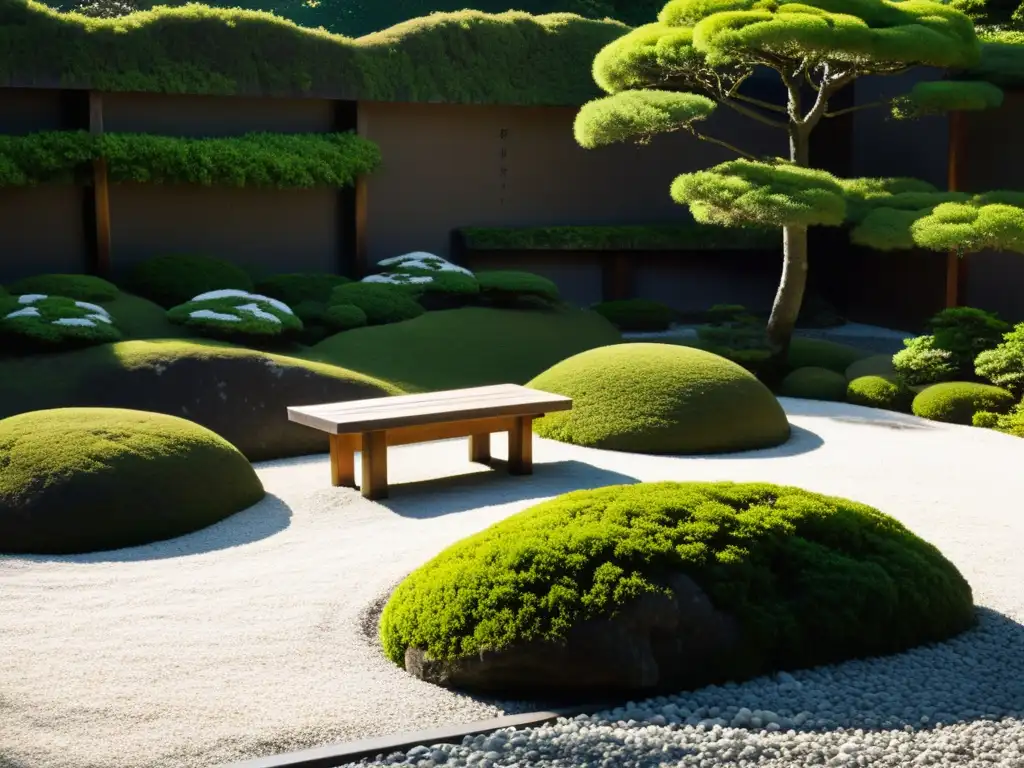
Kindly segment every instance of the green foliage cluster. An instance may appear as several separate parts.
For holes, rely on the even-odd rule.
[[[0,421],[0,452],[6,459],[0,466],[0,546],[6,553],[60,554],[94,552],[147,544],[187,534],[213,524],[258,502],[264,495],[262,484],[246,458],[230,443],[202,426],[171,415],[131,410],[99,408],[65,408],[20,414]]]
[[[359,282],[338,286],[332,290],[330,304],[352,305],[362,310],[366,316],[368,325],[381,325],[400,322],[418,317],[424,313],[424,309],[403,286],[393,285],[385,283]]]
[[[847,381],[845,375],[830,369],[821,367],[802,367],[792,371],[784,377],[779,386],[778,394],[787,397],[841,402],[846,400],[847,388]]]
[[[25,294],[19,298],[11,297],[0,297],[0,350],[17,354],[57,351],[121,340],[121,333],[109,312],[99,305],[64,297],[39,294]]]
[[[241,187],[296,188],[351,185],[358,176],[372,172],[380,164],[380,150],[372,141],[353,133],[315,134],[287,134],[253,133],[237,137],[195,138],[133,133],[110,133],[98,136],[82,131],[36,132],[19,136],[0,136],[0,187],[72,180],[78,168],[100,157],[106,160],[108,177],[112,182],[171,183]]]
[[[917,394],[912,403],[912,411],[914,415],[931,420],[964,425],[971,425],[975,413],[982,411],[1001,413],[1008,413],[1016,401],[1013,395],[1008,391],[999,387],[975,382],[942,382],[927,387]]]
[[[172,254],[149,259],[135,266],[127,278],[127,286],[135,293],[168,309],[189,301],[194,297],[211,291],[229,289],[251,292],[254,288],[252,279],[245,270],[227,261],[199,254]]]
[[[795,338],[791,344],[788,356],[788,363],[791,369],[810,367],[816,367],[825,368],[845,375],[846,371],[855,363],[868,357],[870,353],[858,348],[823,339],[805,338]]]
[[[849,382],[859,378],[873,376],[878,376],[888,378],[896,378],[896,372],[892,362],[893,356],[886,354],[876,354],[858,360],[849,365],[845,371],[845,376]]]
[[[242,291],[222,290],[207,294],[200,294],[189,301],[168,310],[167,317],[172,322],[186,327],[200,335],[219,339],[245,341],[252,344],[267,340],[296,335],[303,330],[303,323],[287,305],[275,299]]]
[[[512,11],[494,15],[469,10],[426,16],[355,40],[321,30],[303,28],[267,13],[193,5],[175,8],[161,8],[110,19],[61,14],[31,0],[0,0],[0,49],[8,53],[0,63],[0,79],[15,86],[58,82],[64,87],[116,91],[207,94],[306,95],[327,98],[390,101],[562,105],[581,104],[597,92],[586,66],[579,65],[628,28],[619,22],[592,20],[566,14],[537,16]]]
[[[951,352],[936,347],[934,336],[926,335],[903,340],[905,348],[894,355],[892,361],[896,373],[903,382],[909,386],[925,385],[945,381],[949,381],[956,377],[957,369]]]
[[[658,454],[704,454],[739,451],[772,446],[785,442],[791,433],[785,413],[771,392],[753,374],[731,361],[705,351],[672,344],[629,343],[588,350],[560,362],[529,382],[530,388],[573,397],[573,410],[549,414],[534,422],[535,432],[543,437],[589,447],[630,452]]]
[[[979,354],[975,361],[975,374],[993,384],[1011,391],[1018,396],[1024,396],[1024,323],[1021,323],[1005,334],[1001,342],[992,349]]]
[[[846,400],[854,404],[869,407],[906,413],[910,412],[912,402],[914,398],[914,392],[896,378],[879,375],[864,375],[852,379],[849,383],[846,390]]]
[[[661,302],[643,299],[626,299],[602,302],[596,305],[592,309],[606,318],[622,331],[659,331],[667,329],[674,319],[676,314],[674,310]]]
[[[558,287],[552,280],[530,272],[510,270],[485,270],[474,273],[480,289],[480,296],[488,304],[498,307],[509,307],[520,306],[526,301],[532,300],[552,305],[557,304],[560,300],[560,293]]]
[[[92,275],[72,274],[44,274],[21,279],[8,286],[9,292],[16,295],[25,294],[36,294],[55,295],[88,302],[107,302],[116,299],[119,294],[117,286],[104,279]]]
[[[892,360],[895,371],[908,385],[920,385],[973,377],[977,355],[997,347],[1005,333],[1010,330],[1010,325],[993,313],[971,307],[956,307],[942,310],[930,319],[927,328],[930,334],[904,340],[905,348],[896,354]]]
[[[1024,437],[1024,404],[1018,403],[1007,413],[1001,413],[990,411],[980,411],[975,413],[972,420],[973,426],[992,429],[1017,437]]]
[[[333,304],[326,308],[323,319],[328,328],[337,331],[343,331],[361,327],[368,325],[368,316],[364,310],[354,304]]]
[[[280,300],[294,309],[305,302],[328,303],[334,288],[352,282],[349,278],[339,275],[327,273],[288,273],[268,276],[256,281],[254,289],[257,293]]]
[[[706,593],[716,608],[738,619],[742,649],[730,663],[730,679],[894,652],[949,637],[971,627],[975,620],[971,588],[952,562],[893,518],[863,504],[793,488],[751,483],[665,483],[618,486],[572,492],[529,508],[449,547],[410,575],[397,588],[383,610],[379,632],[387,657],[402,666],[407,647],[423,648],[434,658],[453,659],[536,641],[559,642],[580,622],[608,617],[641,595],[665,593],[669,574],[684,573]]]
[[[693,250],[716,249],[777,249],[781,243],[779,232],[759,227],[747,227],[730,229],[693,222],[686,224],[652,226],[569,226],[530,228],[465,228],[461,230],[467,249],[478,250]]]

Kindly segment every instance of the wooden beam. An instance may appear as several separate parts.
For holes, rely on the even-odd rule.
[[[966,143],[966,127],[964,114],[958,110],[950,114],[947,168],[947,185],[949,191],[960,191],[963,185],[964,153]],[[951,251],[946,256],[945,306],[949,308],[956,307],[966,296],[967,290],[968,268],[967,255],[960,257],[956,251]]]
[[[111,272],[111,226],[108,173],[105,158],[100,157],[93,162],[92,190],[95,239],[93,273],[107,278]],[[89,91],[89,133],[99,136],[104,133],[104,123],[102,93]]]
[[[508,450],[509,458],[508,465],[509,473],[515,475],[528,475],[533,473],[532,439],[532,417],[517,417],[514,427],[508,431]]]
[[[354,456],[356,448],[356,441],[357,435],[340,435],[330,434],[329,439],[332,487],[342,487],[355,488]]]

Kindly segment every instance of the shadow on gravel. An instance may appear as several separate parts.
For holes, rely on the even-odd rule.
[[[268,493],[259,503],[201,530],[176,538],[141,546],[109,551],[74,555],[20,555],[11,557],[30,562],[95,563],[136,562],[158,560],[213,552],[256,542],[269,537],[287,528],[292,518],[292,509],[279,497]]]
[[[784,406],[787,414],[793,416],[805,416],[825,418],[836,422],[884,427],[903,430],[936,430],[942,426],[908,414],[842,403],[784,398]]]
[[[411,518],[424,519],[491,506],[534,499],[539,500],[576,490],[596,488],[609,485],[637,483],[637,478],[572,460],[538,463],[534,465],[534,473],[529,476],[509,476],[506,461],[496,459],[491,462],[494,470],[391,485],[389,498],[378,502],[398,515]]]
[[[796,456],[812,452],[824,446],[824,440],[817,434],[805,428],[791,425],[791,436],[787,442],[776,447],[731,453],[719,453],[703,455],[680,455],[680,457],[692,461],[710,460],[717,461],[760,460],[777,457],[787,457]]]

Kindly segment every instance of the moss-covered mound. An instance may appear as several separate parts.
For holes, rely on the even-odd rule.
[[[110,313],[101,305],[65,297],[40,294],[23,294],[16,297],[8,296],[0,297],[0,357],[8,353],[23,354],[72,349],[121,340],[122,335]]]
[[[452,661],[447,671],[457,671],[460,660],[480,672],[481,651],[504,651],[532,645],[535,663],[550,655],[570,665],[574,651],[587,654],[586,669],[594,679],[605,675],[604,664],[619,669],[650,659],[655,663],[650,687],[675,689],[902,650],[949,637],[973,625],[972,591],[957,569],[936,549],[891,518],[868,506],[795,488],[758,484],[708,483],[645,483],[570,493],[534,506],[448,548],[407,577],[394,592],[383,612],[379,630],[387,657],[403,666],[409,649],[423,649],[431,658]],[[680,620],[655,629],[625,627],[637,656],[604,658],[594,639],[606,633],[613,613],[636,615],[643,595],[656,619],[674,612]],[[680,653],[702,627],[699,604],[709,598],[719,624],[736,622],[730,641],[702,649],[701,661]],[[681,577],[692,580],[691,601],[682,610],[666,596]],[[586,621],[587,638],[573,634]]]
[[[103,302],[115,299],[119,292],[118,288],[108,281],[92,275],[70,274],[44,274],[21,279],[7,286],[12,294],[41,294],[61,296],[88,302]]]
[[[304,324],[288,305],[277,299],[244,291],[228,289],[201,294],[186,302],[168,310],[167,315],[171,322],[191,329],[198,334],[231,341],[250,342],[256,345],[269,339],[276,339],[301,332]]]
[[[550,414],[535,422],[536,434],[568,443],[620,451],[663,454],[696,454],[747,450],[777,445],[786,441],[791,431],[784,411],[769,389],[748,371],[733,362],[701,350],[669,344],[636,343],[608,346],[583,352],[554,366],[529,382],[529,387],[574,398],[572,411]]]
[[[253,291],[253,280],[241,267],[220,259],[194,254],[173,254],[153,258],[138,264],[132,271],[128,279],[128,286],[131,291],[168,309],[184,303],[199,295],[213,291],[229,289],[245,291]]]
[[[912,403],[913,414],[926,419],[964,425],[971,425],[975,412],[988,411],[998,413],[1008,413],[1015,403],[1015,398],[1009,391],[995,386],[972,382],[942,382],[927,387],[917,394]]]
[[[358,282],[340,286],[334,289],[331,294],[330,303],[356,306],[366,314],[368,325],[384,325],[413,319],[424,314],[424,308],[415,300],[414,295],[405,286],[379,282]]]
[[[277,299],[294,308],[306,301],[327,304],[334,288],[352,282],[349,278],[339,275],[327,273],[288,273],[269,276],[258,280],[255,285],[255,291],[260,294]]]
[[[845,375],[846,370],[854,363],[870,356],[869,352],[847,345],[822,339],[803,338],[799,337],[792,339],[788,356],[788,362],[790,369],[813,367],[826,368]]]
[[[863,377],[871,376],[894,377],[896,373],[892,360],[893,355],[885,354],[879,354],[866,357],[851,364],[845,371],[846,380],[851,381]]]
[[[407,322],[351,330],[335,335],[312,347],[307,356],[391,382],[409,391],[425,391],[503,383],[523,384],[557,362],[585,350],[618,342],[622,337],[613,326],[596,313],[573,309],[544,311],[469,307],[460,309],[430,312]]]
[[[486,270],[475,273],[482,299],[493,306],[502,307],[515,307],[531,301],[550,304],[555,304],[560,301],[560,292],[557,286],[552,280],[530,272],[511,270]]]
[[[262,484],[245,457],[227,441],[205,428],[181,418],[133,410],[94,408],[70,408],[27,413],[0,421],[0,507],[0,551],[8,553],[64,554],[109,550],[155,542],[199,530],[258,502],[264,495]]]
[[[847,381],[844,375],[828,368],[816,367],[806,367],[796,369],[784,377],[778,388],[778,394],[787,397],[831,401],[842,401],[846,399]]]
[[[667,329],[675,317],[675,312],[668,306],[660,302],[643,299],[626,299],[602,302],[592,308],[606,318],[622,331],[661,331]]]
[[[901,412],[910,412],[915,393],[894,376],[865,375],[854,379],[847,385],[846,398],[848,402],[868,407]]]
[[[239,448],[252,461],[323,452],[327,449],[326,434],[287,421],[286,407],[385,396],[400,391],[393,386],[346,369],[209,341],[162,340],[121,342],[68,353],[17,358],[0,362],[0,418],[35,410],[74,406],[95,406],[146,410],[183,417],[209,428]]]

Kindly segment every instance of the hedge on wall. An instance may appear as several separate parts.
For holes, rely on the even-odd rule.
[[[15,186],[72,180],[77,168],[99,157],[106,158],[108,177],[112,182],[182,183],[210,186],[288,188],[339,187],[353,184],[357,176],[372,172],[381,161],[380,148],[372,141],[353,133],[309,134],[284,134],[252,133],[236,137],[212,138],[188,138],[132,133],[113,133],[97,136],[81,131],[41,132],[18,136],[0,136],[0,186]]]
[[[777,229],[729,228],[691,222],[679,224],[652,226],[566,226],[531,228],[464,228],[460,230],[466,247],[473,250],[618,250],[736,249],[781,248],[781,235]]]
[[[176,8],[161,8],[112,19],[98,19],[60,13],[32,0],[0,0],[0,81],[17,86],[61,86],[113,91],[208,94],[301,95],[364,100],[547,105],[580,105],[599,93],[588,66],[600,49],[630,29],[620,22],[591,20],[568,14],[535,16],[516,11],[492,15],[470,10],[423,17],[356,39],[301,27],[268,13],[192,5]]]

